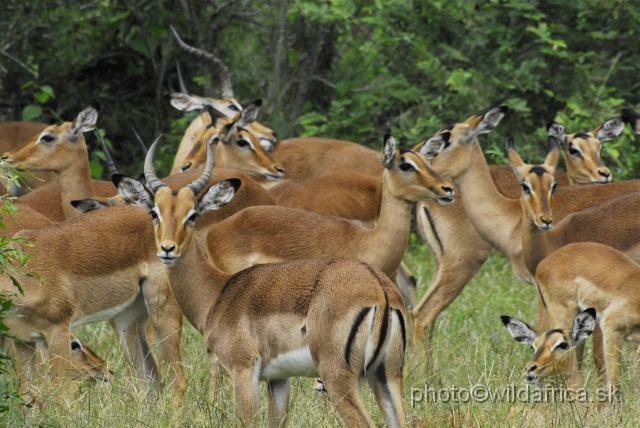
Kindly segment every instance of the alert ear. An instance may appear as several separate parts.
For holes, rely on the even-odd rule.
[[[513,137],[509,137],[507,141],[507,153],[513,169],[516,175],[520,176],[519,169],[526,165],[522,159],[515,149],[515,145]]]
[[[154,204],[153,196],[141,182],[136,179],[120,174],[114,174],[112,177],[112,181],[121,196],[132,205],[142,207],[149,211],[153,208]]]
[[[383,147],[381,155],[381,161],[383,165],[386,169],[392,169],[393,165],[395,159],[397,147],[397,143],[394,137],[390,134],[386,134],[383,138]]]
[[[241,180],[235,178],[230,179],[218,182],[211,186],[205,195],[198,201],[196,209],[199,216],[209,211],[220,209],[230,202],[234,197],[241,185]]]
[[[422,143],[413,149],[427,158],[427,159],[431,159],[441,152],[448,146],[451,134],[449,131],[445,131],[433,136],[423,143]]]
[[[596,312],[595,308],[588,308],[578,314],[574,320],[571,330],[571,337],[575,345],[583,341],[592,334],[595,328],[596,324]]]
[[[629,124],[635,133],[640,134],[640,113],[638,113],[629,108],[623,108],[621,117],[624,122]]]
[[[262,101],[260,100],[256,100],[243,109],[240,115],[240,117],[237,123],[239,127],[244,127],[252,123],[257,119]]]
[[[548,130],[548,138],[552,137],[556,139],[559,146],[562,147],[564,143],[566,135],[565,127],[559,123],[551,122],[547,128]]]
[[[98,117],[98,112],[92,107],[88,107],[80,112],[74,120],[71,127],[71,132],[73,139],[84,133],[95,129]]]
[[[614,118],[604,122],[603,124],[597,127],[591,131],[594,136],[598,139],[602,141],[607,141],[613,139],[617,137],[623,132],[625,124],[622,118]]]
[[[501,320],[503,324],[507,329],[509,333],[515,341],[528,345],[533,345],[538,335],[528,324],[520,320],[505,315],[501,316]]]

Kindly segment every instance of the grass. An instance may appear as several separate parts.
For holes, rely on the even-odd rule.
[[[419,350],[410,348],[405,368],[405,411],[412,426],[582,426],[611,425],[636,426],[640,420],[639,386],[634,382],[636,373],[627,369],[624,374],[623,399],[619,405],[596,406],[588,403],[515,403],[504,401],[490,402],[424,402],[411,406],[412,389],[424,390],[426,384],[433,389],[459,387],[481,384],[495,391],[509,386],[524,387],[522,368],[531,351],[511,339],[498,319],[500,314],[509,314],[533,322],[536,313],[534,288],[518,280],[512,273],[511,267],[501,256],[494,254],[461,295],[441,317],[434,335],[433,375],[428,377],[425,368],[425,359]],[[111,427],[150,426],[231,426],[235,424],[235,414],[229,384],[225,385],[215,402],[208,399],[208,364],[202,340],[191,326],[185,324],[182,350],[189,386],[184,407],[179,412],[172,407],[172,393],[168,388],[155,400],[128,376],[128,368],[114,340],[114,335],[106,323],[83,328],[79,333],[80,337],[109,362],[116,376],[110,383],[83,383],[78,399],[67,412],[53,405],[34,411],[25,419],[17,406],[13,406],[0,422],[4,426],[40,425],[45,426],[107,426]],[[340,426],[340,420],[327,399],[312,390],[310,379],[294,379],[288,424],[292,426]],[[432,259],[424,244],[413,241],[407,260],[419,280],[419,293],[425,293],[434,270]],[[368,389],[363,387],[363,397],[377,424],[382,426],[383,420]],[[263,425],[266,419],[266,396],[263,385],[260,416]],[[584,373],[592,378],[593,366],[588,354]],[[630,346],[624,356],[630,361],[632,352]],[[15,380],[0,377],[0,382]],[[595,386],[592,379],[589,384],[592,390]],[[45,403],[54,399],[45,397]]]

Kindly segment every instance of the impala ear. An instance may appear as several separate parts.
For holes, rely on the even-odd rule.
[[[114,174],[112,177],[112,181],[118,190],[118,194],[122,196],[129,204],[145,208],[149,211],[153,208],[154,204],[153,196],[141,182],[136,179],[120,174]]]
[[[448,146],[451,134],[449,131],[444,131],[437,135],[435,135],[430,138],[425,142],[413,149],[427,158],[431,159],[436,156]]]
[[[80,112],[74,120],[71,127],[71,135],[75,138],[84,133],[95,129],[98,117],[98,112],[92,107],[88,107]]]
[[[78,210],[83,213],[94,211],[99,209],[108,208],[109,205],[102,201],[96,199],[90,198],[85,199],[75,200],[70,201],[71,205]]]
[[[591,131],[594,136],[598,139],[602,141],[607,141],[613,139],[617,137],[623,132],[625,124],[622,118],[614,118],[604,122],[603,124],[597,127]]]
[[[206,212],[222,208],[232,200],[241,185],[241,180],[235,178],[230,179],[218,182],[211,186],[205,195],[198,201],[196,210],[199,215],[206,213]]]
[[[505,116],[508,108],[505,104],[497,107],[491,108],[485,112],[468,118],[465,122],[472,129],[471,136],[473,137],[490,132],[497,127],[500,122]]]
[[[390,134],[386,134],[383,138],[383,147],[381,155],[381,161],[383,165],[386,169],[391,169],[393,165],[395,159],[397,148],[397,143],[394,137]]]
[[[629,124],[634,132],[640,134],[640,113],[638,113],[629,108],[624,108],[622,111],[622,118],[624,122]]]
[[[554,173],[560,158],[560,147],[556,138],[552,136],[548,136],[548,151],[547,155],[545,159],[544,165],[549,167]]]
[[[575,344],[577,344],[583,341],[592,334],[595,328],[596,324],[596,310],[593,308],[588,308],[578,314],[574,320],[571,330],[571,337]]]
[[[507,153],[513,169],[518,177],[522,178],[519,170],[526,165],[520,156],[515,149],[515,145],[513,137],[509,137],[507,141]]]
[[[556,139],[559,146],[563,147],[566,135],[566,131],[564,125],[555,122],[551,122],[547,127],[548,131],[548,137],[552,137]]]
[[[504,325],[507,329],[509,333],[517,342],[529,345],[533,345],[538,335],[528,324],[520,320],[507,316],[501,316],[501,320]]]
[[[262,101],[260,100],[256,100],[241,111],[240,117],[237,123],[239,127],[244,127],[252,123],[257,119]]]

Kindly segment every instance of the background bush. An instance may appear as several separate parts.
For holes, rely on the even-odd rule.
[[[134,144],[129,125],[134,124],[148,141],[162,131],[172,143],[163,146],[166,167],[188,121],[168,104],[169,93],[178,88],[175,62],[179,60],[191,93],[219,97],[218,69],[179,50],[167,30],[172,23],[187,41],[217,54],[229,66],[237,98],[244,103],[259,97],[265,101],[262,117],[282,137],[317,135],[352,140],[378,148],[381,134],[390,128],[406,142],[415,143],[445,125],[496,102],[506,102],[514,112],[489,143],[488,152],[497,161],[502,160],[504,135],[514,134],[529,157],[542,155],[545,123],[555,118],[567,124],[569,131],[584,131],[617,114],[623,105],[638,107],[640,95],[639,68],[640,4],[629,0],[530,1],[516,0],[352,1],[274,0],[270,2],[243,0],[214,1],[178,0],[90,0],[81,2],[58,0],[4,0],[0,20],[0,120],[49,120],[70,119],[89,103],[101,111],[101,125],[112,142],[121,168],[137,174],[142,155]],[[640,158],[633,136],[628,130],[625,137],[607,144],[606,161],[616,167],[618,177],[632,177]],[[102,173],[94,153],[94,176]]]

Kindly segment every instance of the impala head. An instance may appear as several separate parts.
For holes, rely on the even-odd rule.
[[[596,323],[596,312],[594,308],[589,308],[579,313],[574,320],[570,330],[559,328],[551,329],[539,335],[526,323],[517,319],[506,316],[501,316],[501,320],[512,337],[518,342],[532,347],[534,352],[533,358],[524,365],[525,378],[529,382],[536,383],[546,377],[553,375],[567,375],[571,367],[572,358],[575,358],[574,348],[584,341],[594,330]]]
[[[624,108],[622,111],[622,119],[625,123],[629,124],[632,129],[636,134],[640,134],[640,113],[634,111],[628,108]]]
[[[398,151],[395,139],[390,135],[385,135],[383,142],[383,148],[381,156],[382,163],[385,168],[383,178],[395,197],[413,202],[428,199],[436,199],[442,204],[452,203],[454,196],[454,188],[452,182],[439,176],[436,172],[432,170],[425,158],[416,152],[408,150]]]
[[[80,340],[76,337],[72,337],[71,344],[71,362],[78,370],[87,374],[90,378],[106,382],[113,376],[113,372],[107,368],[107,363],[90,349],[84,346]]]
[[[195,143],[191,151],[184,160],[180,170],[185,171],[198,167],[206,161],[206,145],[216,138],[223,143],[218,147],[217,160],[221,166],[240,170],[250,175],[262,177],[272,180],[276,180],[284,176],[284,170],[280,164],[272,158],[270,152],[274,146],[265,144],[255,133],[254,126],[259,111],[260,101],[256,101],[230,118],[226,117],[209,105],[205,107],[209,118],[206,127],[197,132]]]
[[[464,122],[455,124],[438,132],[428,140],[417,145],[414,150],[431,159],[433,169],[444,176],[456,179],[467,170],[470,164],[472,154],[473,144],[479,135],[488,133],[496,128],[507,112],[507,106],[498,106],[467,118]]]
[[[79,113],[73,121],[49,126],[30,141],[15,149],[4,154],[4,158],[20,167],[34,171],[46,171],[61,172],[77,161],[79,157],[83,159],[87,159],[87,148],[83,134],[94,129],[96,125],[98,114],[94,108],[89,107]]]
[[[157,139],[150,148],[145,159],[144,171],[146,186],[136,179],[120,175],[114,175],[112,179],[117,187],[120,194],[133,205],[141,206],[147,210],[153,222],[158,256],[165,265],[172,267],[183,254],[190,242],[197,217],[209,211],[221,208],[232,200],[241,183],[239,179],[230,179],[215,183],[201,198],[197,197],[206,187],[213,173],[214,165],[213,144],[207,145],[207,160],[202,175],[188,185],[175,192],[157,178],[153,165],[153,158],[159,140]]]
[[[549,128],[549,135],[555,137],[559,143],[563,151],[568,176],[570,181],[575,184],[609,183],[612,179],[611,171],[602,162],[600,153],[604,142],[615,138],[620,135],[624,128],[624,122],[618,117],[607,121],[590,131],[570,134],[565,134],[565,129],[561,124],[553,123]]]
[[[551,229],[553,222],[553,216],[551,207],[552,199],[557,187],[557,181],[554,174],[560,156],[558,143],[554,136],[548,136],[549,150],[544,163],[539,165],[535,165],[525,164],[515,149],[512,138],[509,139],[508,146],[508,156],[510,160],[514,171],[521,185],[521,202],[523,213],[527,218],[531,222],[539,229]]]

